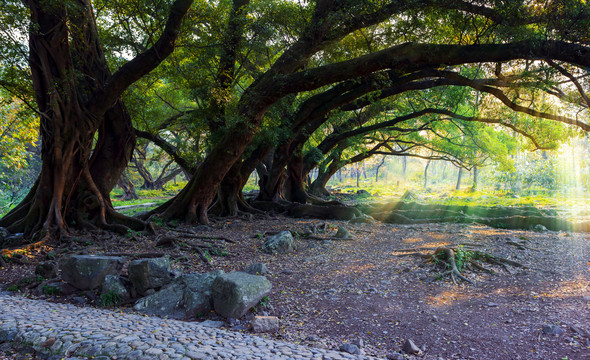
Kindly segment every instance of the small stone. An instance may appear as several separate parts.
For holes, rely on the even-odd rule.
[[[560,326],[554,325],[544,325],[542,329],[542,333],[544,334],[558,336],[564,333],[565,333],[565,329],[561,328]]]
[[[357,224],[375,224],[376,222],[374,218],[370,216],[365,214],[361,214],[361,215],[354,218],[350,220],[350,223]]]
[[[389,360],[405,360],[405,357],[401,354],[397,352],[387,353],[386,358]]]
[[[345,343],[340,346],[339,350],[343,352],[349,353],[355,355],[360,355],[361,353],[361,351],[357,345],[352,344],[348,343]]]
[[[293,245],[294,239],[290,231],[282,231],[277,234],[269,237],[265,240],[262,246],[262,251],[269,254],[277,254],[275,253],[283,254],[287,253],[292,252],[294,248]]]
[[[305,341],[316,342],[320,340],[320,338],[318,336],[314,335],[310,335],[305,338]]]
[[[52,346],[56,341],[56,338],[53,337],[48,339],[42,344],[43,349],[44,348],[48,348]]]
[[[336,235],[335,233],[335,238],[348,240],[353,238],[353,237],[349,231],[345,227],[341,226],[339,227],[338,228]]]
[[[279,330],[279,321],[278,317],[272,316],[255,316],[252,320],[251,324],[254,332],[258,333],[262,333],[275,332]]]
[[[245,268],[243,271],[250,274],[255,275],[261,275],[269,273],[269,271],[265,264],[261,263],[255,263]]]
[[[546,227],[540,224],[536,224],[533,228],[533,231],[538,232],[546,232],[549,230]]]
[[[77,296],[72,299],[75,304],[80,304],[78,305],[84,304],[88,303],[87,302],[86,298],[79,296]]]
[[[355,345],[360,348],[364,347],[364,342],[363,340],[359,338],[360,339],[355,339],[351,342],[354,346]]]
[[[408,354],[419,354],[421,351],[411,339],[407,339],[403,345],[401,350]]]
[[[200,325],[200,326],[212,328],[218,328],[222,327],[225,323],[222,321],[206,320],[198,324]]]

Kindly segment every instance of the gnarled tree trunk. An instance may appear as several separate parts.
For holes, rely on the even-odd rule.
[[[30,8],[31,24],[29,38],[29,60],[37,104],[41,115],[40,124],[42,143],[42,169],[37,181],[23,201],[0,221],[0,225],[15,233],[23,232],[25,238],[39,239],[62,238],[71,226],[101,227],[113,230],[122,230],[131,227],[138,229],[143,227],[143,222],[125,217],[112,210],[109,194],[127,164],[135,142],[135,138],[129,117],[119,97],[128,86],[160,63],[172,50],[181,20],[191,4],[192,0],[176,0],[162,36],[153,47],[128,63],[114,75],[109,72],[99,39],[90,0],[80,0],[76,2],[48,2],[40,0],[29,0],[24,3]],[[93,139],[98,132],[96,144]]]

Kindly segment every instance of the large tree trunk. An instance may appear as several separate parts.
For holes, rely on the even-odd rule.
[[[120,177],[120,178],[117,184],[123,191],[123,195],[120,200],[135,200],[139,199],[135,189],[135,186],[131,180],[124,174]]]
[[[31,1],[29,5],[33,24],[29,39],[30,55],[29,59],[37,103],[41,114],[42,162],[42,169],[36,184],[24,201],[0,221],[0,225],[6,226],[11,232],[23,232],[27,237],[33,234],[46,235],[53,234],[59,236],[67,229],[66,210],[73,197],[84,198],[94,193],[99,202],[105,202],[92,178],[88,162],[91,154],[93,137],[101,120],[101,115],[92,113],[83,107],[84,99],[79,92],[78,84],[73,70],[75,58],[72,54],[68,40],[69,32],[65,6],[56,6],[49,8],[39,2]],[[86,68],[92,68],[92,59],[87,59],[90,63]],[[83,30],[79,35],[85,35]],[[88,200],[82,199],[82,203]]]
[[[326,186],[331,177],[337,172],[341,170],[338,160],[333,160],[327,168],[321,166],[318,170],[318,175],[316,179],[312,183],[310,186],[310,194],[317,196],[330,196],[329,192],[326,190]]]
[[[122,101],[118,100],[114,106],[105,113],[104,121],[100,126],[98,130],[99,136],[90,161],[90,172],[100,192],[110,206],[110,192],[117,183],[126,168],[134,149],[136,138],[130,117]]]
[[[308,196],[304,186],[303,161],[303,156],[299,153],[293,155],[290,160],[287,167],[288,174],[286,183],[285,188],[285,198],[289,201],[297,203],[305,204],[307,202]]]
[[[376,167],[375,174],[375,181],[377,184],[379,177],[379,172],[380,168],[384,165],[386,158],[386,157],[384,154],[381,161]]]
[[[91,3],[87,0],[70,3],[51,2],[51,7],[43,0],[31,0],[24,3],[30,8],[29,61],[37,105],[41,115],[40,124],[42,144],[42,169],[37,181],[23,201],[0,221],[0,225],[15,233],[22,232],[25,238],[39,239],[62,238],[71,226],[100,227],[115,230],[143,228],[143,222],[126,218],[112,210],[109,194],[119,178],[132,152],[135,140],[129,117],[118,97],[132,82],[155,67],[172,51],[180,21],[193,1],[177,0],[160,41],[138,60],[129,62],[126,68],[111,76],[99,40]],[[93,147],[96,133],[99,137]]]
[[[260,188],[260,192],[257,198],[260,201],[268,201],[277,202],[284,199],[284,187],[287,176],[285,167],[288,163],[289,151],[289,144],[285,144],[275,149],[272,155],[272,158],[267,161],[266,160],[267,172],[264,177],[261,177]]]
[[[460,190],[462,178],[463,172],[463,168],[459,168],[458,175],[457,174],[456,190]]]
[[[428,182],[428,170],[431,163],[431,160],[429,159],[426,164],[425,168],[424,169],[424,182],[423,187],[426,188],[427,188]]]
[[[478,174],[479,176],[478,166],[474,166],[473,171],[473,187],[472,185],[471,191],[477,191],[478,185]]]
[[[150,213],[165,220],[174,218],[181,219],[189,223],[198,222],[205,225],[209,223],[207,212],[218,192],[218,188],[227,173],[241,156],[253,137],[253,131],[247,123],[241,123],[228,130],[225,135],[212,150],[180,193],[172,199]],[[258,115],[262,116],[265,111],[260,111]]]

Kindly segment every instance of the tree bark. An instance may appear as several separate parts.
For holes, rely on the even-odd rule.
[[[478,177],[479,173],[478,166],[474,166],[473,171],[473,182],[472,191],[476,191],[478,187]]]
[[[285,198],[289,201],[296,203],[304,204],[307,202],[308,196],[304,186],[303,167],[303,157],[300,153],[292,156],[289,162],[287,167],[288,173],[285,189]]]
[[[431,160],[429,159],[426,164],[425,168],[424,169],[424,183],[423,187],[426,188],[427,188],[428,180],[428,170],[431,163]]]
[[[120,178],[117,184],[123,191],[124,193],[122,198],[120,199],[125,200],[134,200],[139,199],[138,195],[136,193],[135,186],[125,174],[123,174]]]
[[[310,194],[317,196],[329,196],[329,192],[326,190],[326,186],[331,177],[338,172],[341,171],[341,167],[339,164],[339,158],[334,158],[327,167],[322,166],[318,170],[318,175],[316,179],[311,183],[310,188]]]
[[[463,168],[459,168],[458,175],[457,174],[456,190],[460,190],[462,178],[463,170]]]
[[[381,162],[376,166],[375,175],[375,181],[377,184],[379,177],[379,172],[380,168],[384,165],[386,158],[385,154],[382,158]]]
[[[129,117],[119,98],[122,92],[137,79],[157,66],[172,50],[182,18],[193,1],[177,0],[172,6],[170,16],[161,37],[152,48],[125,64],[114,76],[109,72],[99,39],[91,3],[87,0],[70,3],[51,2],[51,7],[43,0],[29,0],[24,3],[30,9],[31,21],[29,40],[29,61],[37,105],[41,115],[42,163],[41,173],[31,191],[19,205],[0,220],[0,226],[6,227],[12,232],[22,232],[28,240],[59,238],[68,234],[69,227],[99,227],[118,231],[132,227],[137,230],[143,227],[143,222],[126,218],[112,210],[109,194],[119,178],[132,152],[135,140]],[[98,131],[98,139],[93,144]]]

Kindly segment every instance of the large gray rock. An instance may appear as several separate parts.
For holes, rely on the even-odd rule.
[[[293,250],[293,243],[294,239],[290,231],[283,231],[279,233],[268,237],[264,242],[262,246],[262,250],[267,253],[271,254],[278,253],[282,254],[290,252]]]
[[[128,271],[129,279],[139,294],[144,295],[148,289],[157,289],[170,283],[172,279],[172,277],[169,258],[165,257],[160,258],[156,258],[142,259],[131,261],[128,267]]]
[[[255,333],[262,333],[277,332],[279,329],[279,321],[278,317],[274,316],[254,316],[251,322],[252,328]]]
[[[123,266],[124,258],[120,257],[101,256],[89,255],[71,255],[61,261],[60,266],[62,279],[73,286],[81,290],[95,289],[102,285],[106,275],[113,274],[118,274],[121,270]]]
[[[102,286],[101,294],[111,294],[116,295],[120,302],[125,302],[131,299],[131,294],[125,281],[120,276],[116,275],[107,275]]]
[[[134,309],[144,313],[161,316],[166,316],[177,319],[189,319],[208,313],[212,308],[212,292],[211,290],[213,282],[224,271],[219,270],[203,274],[191,274],[183,275],[175,279],[167,286],[155,293],[138,300],[134,305]]]
[[[218,276],[213,283],[213,303],[215,311],[220,315],[229,318],[239,318],[243,316],[265,296],[270,292],[272,286],[269,280],[263,276],[252,275],[242,272],[232,272]]]

